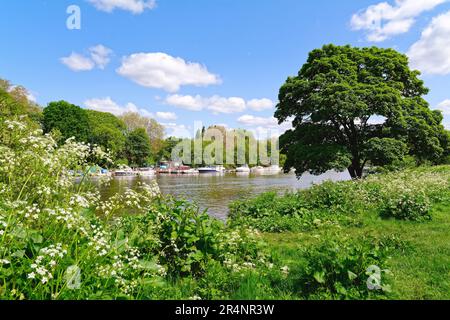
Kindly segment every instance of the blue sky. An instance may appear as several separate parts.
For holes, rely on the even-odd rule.
[[[441,108],[446,115],[446,123],[450,123],[450,0],[388,0],[384,3],[378,0],[337,1],[329,0],[302,1],[296,0],[196,0],[192,1],[178,0],[58,0],[2,1],[0,13],[0,36],[3,43],[0,53],[0,76],[27,87],[40,105],[44,106],[50,101],[63,99],[84,107],[117,113],[133,110],[155,117],[167,126],[168,134],[185,135],[193,132],[194,121],[203,121],[204,125],[216,124],[262,130],[276,127],[273,115],[279,88],[289,75],[295,75],[305,60],[309,51],[328,43],[370,46],[392,47],[410,56],[414,67],[423,71],[423,78],[431,91],[427,98],[433,108]],[[70,30],[66,27],[67,7],[75,4],[81,9],[81,30]]]

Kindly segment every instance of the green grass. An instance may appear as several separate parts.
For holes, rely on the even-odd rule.
[[[389,270],[393,273],[388,278],[393,291],[387,295],[387,299],[415,300],[428,299],[450,299],[450,202],[435,205],[432,210],[433,220],[429,222],[413,222],[381,219],[372,212],[366,212],[359,217],[362,223],[362,227],[351,227],[339,228],[339,234],[343,233],[354,239],[370,234],[379,237],[394,235],[406,244],[405,249],[394,251],[389,260]],[[331,230],[337,227],[327,227],[305,232],[265,233],[263,237],[268,244],[274,256],[293,270],[301,269],[304,263],[301,249],[320,243],[322,239],[329,236]],[[301,293],[292,292],[293,297],[301,298]]]

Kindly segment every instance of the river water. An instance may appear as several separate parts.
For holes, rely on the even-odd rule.
[[[182,198],[195,203],[202,209],[208,209],[209,214],[220,219],[227,219],[229,203],[235,200],[254,196],[269,191],[276,191],[280,193],[300,189],[304,189],[321,182],[328,180],[337,181],[350,179],[348,172],[340,173],[331,171],[319,176],[315,176],[308,174],[303,175],[299,181],[294,174],[260,175],[246,174],[242,175],[234,173],[219,175],[213,175],[203,174],[194,176],[164,175],[160,175],[153,177],[115,177],[108,186],[99,186],[103,198],[107,198],[117,193],[123,192],[127,188],[133,188],[139,182],[150,181],[156,179],[163,194],[172,195],[178,198]]]

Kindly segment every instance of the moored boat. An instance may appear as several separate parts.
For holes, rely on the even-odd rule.
[[[254,173],[260,173],[264,172],[265,168],[261,166],[259,166],[251,168],[251,172]]]
[[[138,173],[134,171],[130,168],[128,167],[124,167],[114,171],[113,173],[114,177],[130,177],[138,175],[136,174]]]
[[[222,166],[206,166],[208,167],[204,167],[198,168],[198,172],[201,173],[223,173],[225,172],[225,168]]]
[[[145,177],[154,176],[155,176],[156,172],[153,168],[141,168],[137,170],[137,175]]]
[[[268,168],[267,169],[268,172],[279,173],[283,170],[282,169],[280,166],[276,165],[273,165]]]
[[[251,170],[250,169],[248,166],[249,165],[246,165],[236,168],[236,172],[239,173],[250,173]]]

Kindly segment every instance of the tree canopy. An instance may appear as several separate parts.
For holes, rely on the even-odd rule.
[[[8,80],[0,79],[0,117],[7,117],[23,115],[29,115],[32,119],[38,120],[38,114],[40,113],[41,109],[37,104],[29,99],[29,94],[27,90],[22,86],[12,85]]]
[[[138,113],[134,112],[128,112],[120,117],[125,124],[128,131],[130,132],[136,129],[141,128],[145,130],[150,140],[152,148],[152,154],[155,155],[159,153],[164,146],[165,128],[155,120],[151,118],[142,116]]]
[[[90,132],[89,120],[85,110],[66,101],[50,102],[44,110],[43,115],[43,126],[46,133],[56,130],[60,132],[62,141],[74,137],[75,137],[77,141],[89,142]]]
[[[420,72],[410,69],[407,57],[392,49],[372,48],[356,48],[349,46],[326,45],[321,49],[313,50],[296,77],[290,77],[280,89],[279,101],[275,115],[280,123],[293,119],[293,128],[280,137],[281,150],[286,153],[285,171],[294,167],[299,177],[305,172],[320,174],[332,169],[343,170],[347,169],[353,178],[361,178],[365,164],[386,165],[399,160],[406,154],[416,157],[419,162],[426,161],[436,162],[448,153],[449,136],[442,125],[442,114],[438,111],[432,111],[423,97],[429,92],[419,77]]]
[[[151,145],[150,140],[144,128],[137,128],[127,134],[126,141],[125,154],[129,164],[133,166],[138,166],[142,167],[148,164],[148,160],[151,154]]]

